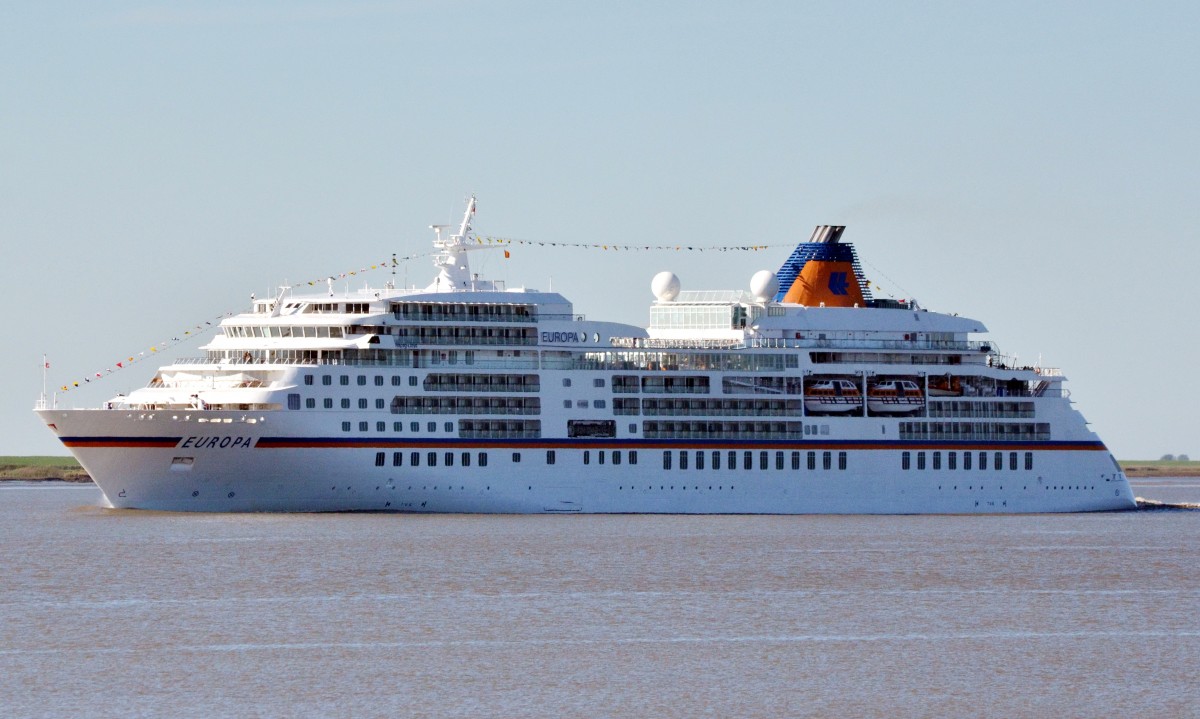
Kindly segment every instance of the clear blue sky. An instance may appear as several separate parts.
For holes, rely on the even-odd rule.
[[[428,248],[429,223],[455,221],[469,192],[479,195],[478,232],[530,240],[604,244],[791,245],[821,223],[843,224],[884,296],[915,297],[927,308],[978,317],[1005,352],[1066,370],[1077,406],[1120,458],[1155,458],[1170,451],[1199,457],[1196,288],[1200,281],[1200,11],[1195,3],[513,2],[154,2],[0,2],[0,235],[9,300],[1,359],[0,454],[60,454],[63,449],[30,411],[41,389],[41,354],[49,354],[51,387],[105,370],[281,284],[320,277]],[[516,284],[560,290],[588,317],[645,324],[653,273],[673,269],[688,289],[741,288],[758,268],[776,269],[788,253],[627,253],[521,246],[506,260],[491,252],[480,268]],[[156,363],[147,360],[59,400],[89,407],[149,381]],[[424,284],[433,274],[425,260],[408,263],[408,280]]]

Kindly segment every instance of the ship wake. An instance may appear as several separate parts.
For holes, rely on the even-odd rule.
[[[1166,502],[1140,497],[1135,497],[1138,511],[1200,511],[1200,503],[1180,502]]]

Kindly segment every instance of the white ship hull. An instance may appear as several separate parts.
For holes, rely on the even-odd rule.
[[[902,469],[902,453],[918,450],[911,443],[890,448],[880,443],[833,441],[718,443],[687,443],[664,450],[664,442],[535,440],[504,445],[493,442],[437,441],[373,438],[359,441],[288,435],[286,412],[250,426],[233,414],[231,424],[208,423],[205,435],[195,422],[164,416],[134,419],[123,413],[101,410],[43,410],[38,413],[58,430],[114,508],[211,512],[347,512],[782,514],[896,514],[1070,512],[1134,509],[1132,490],[1101,444],[1028,446],[966,450],[960,445],[927,445],[923,451],[1001,453],[1003,469]],[[1009,452],[1032,452],[1035,470],[1008,469]],[[671,453],[671,470],[663,469],[663,452]],[[712,452],[719,452],[720,469],[712,468]],[[704,454],[704,468],[696,468],[695,453]],[[679,453],[688,455],[688,469],[680,468]],[[420,454],[420,466],[410,466],[413,452]],[[194,460],[185,466],[174,461],[183,455]],[[555,452],[555,464],[547,464],[547,449]],[[808,470],[808,452],[814,452],[815,467]],[[793,452],[799,452],[799,469],[793,469]],[[436,454],[437,466],[429,466],[428,454]],[[404,466],[392,464],[398,451]],[[480,466],[480,454],[487,454],[487,466]],[[727,465],[732,450],[737,468]],[[745,469],[746,452],[750,452],[751,468]],[[621,464],[612,464],[613,453],[619,453]],[[841,452],[847,468],[838,469]]]

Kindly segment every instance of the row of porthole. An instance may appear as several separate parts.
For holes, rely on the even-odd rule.
[[[675,490],[677,486],[671,485],[660,485],[658,489],[661,491]],[[711,491],[724,491],[724,485],[719,485],[715,487],[710,485],[706,488]],[[636,491],[641,490],[639,486],[631,485],[628,489],[632,491]],[[704,489],[700,486],[694,486],[691,487],[695,492]],[[678,488],[683,491],[688,489],[687,485],[683,485]],[[646,491],[653,491],[653,486],[647,486]],[[619,490],[625,490],[625,486],[619,486]],[[730,485],[729,490],[734,490],[734,485]]]
[[[1044,486],[1044,490],[1095,491],[1095,485],[1089,486],[1078,485],[1072,486],[1059,486]],[[974,485],[970,485],[965,489],[970,490],[975,490]],[[953,485],[952,490],[959,490],[959,485]],[[985,485],[981,485],[977,488],[981,491],[985,489]],[[1028,491],[1028,485],[1025,485],[1021,489]],[[939,491],[944,489],[943,485],[938,485]],[[999,485],[999,490],[1004,490],[1003,485]]]

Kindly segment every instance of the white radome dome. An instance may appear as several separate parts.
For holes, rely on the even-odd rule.
[[[664,271],[655,275],[652,281],[651,286],[652,293],[659,301],[666,302],[672,301],[678,296],[681,286],[678,276],[669,271]]]
[[[752,295],[757,301],[764,302],[772,300],[779,290],[779,282],[775,273],[769,270],[761,270],[753,275],[750,281],[750,290]]]

